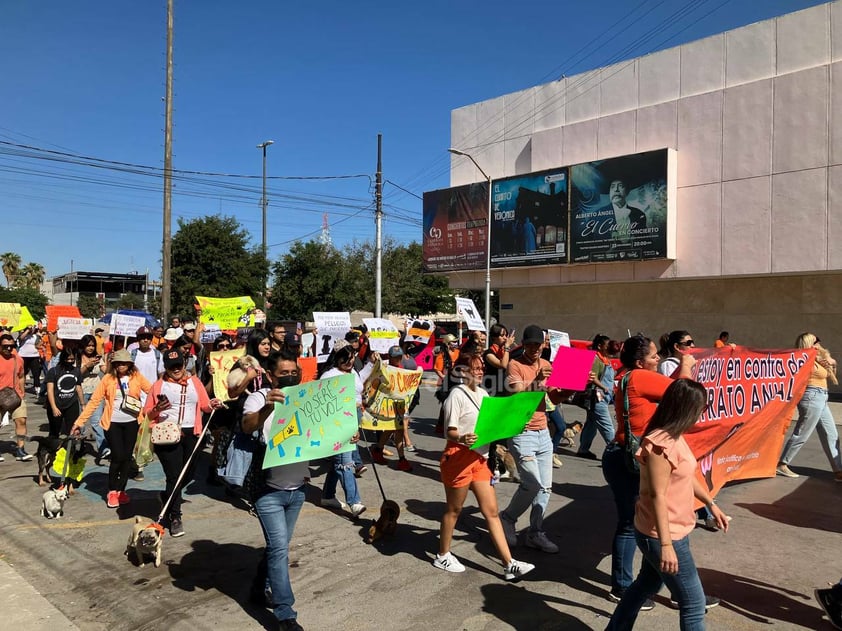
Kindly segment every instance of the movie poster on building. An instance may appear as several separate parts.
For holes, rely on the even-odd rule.
[[[674,258],[675,174],[675,152],[667,149],[653,151],[571,166],[570,263],[614,262]]]
[[[482,269],[486,267],[487,252],[488,188],[486,181],[437,191],[425,192],[423,198],[423,271],[428,272],[440,272],[456,270]]]
[[[502,267],[567,263],[568,206],[569,202],[568,170],[565,166],[556,169],[496,180],[492,182],[491,267]]]

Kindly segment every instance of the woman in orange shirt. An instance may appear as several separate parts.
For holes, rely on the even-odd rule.
[[[642,605],[665,584],[678,602],[680,613],[680,628],[684,630],[703,631],[706,599],[689,546],[689,535],[695,525],[694,497],[708,506],[722,532],[728,530],[728,518],[717,506],[705,487],[696,477],[697,461],[683,437],[684,433],[696,423],[705,407],[707,399],[706,389],[700,383],[687,379],[678,379],[667,388],[660,404],[649,422],[636,455],[640,468],[640,491],[634,522],[636,543],[644,556],[638,576],[625,592],[605,631],[616,631],[632,629]]]

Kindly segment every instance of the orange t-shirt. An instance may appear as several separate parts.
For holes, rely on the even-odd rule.
[[[0,388],[12,387],[22,399],[25,395],[21,387],[21,379],[23,375],[23,360],[15,351],[9,359],[0,358]]]
[[[717,339],[714,344],[714,347],[717,348],[721,348],[726,346],[725,342],[719,339]]]
[[[444,363],[444,352],[435,355],[433,367],[433,371],[445,372]],[[451,366],[456,362],[459,357],[459,349],[453,351],[449,349],[446,351],[449,355],[451,360]]]
[[[697,465],[697,461],[683,437],[676,440],[663,430],[658,429],[643,438],[641,446],[635,457],[644,467],[648,459],[655,457],[665,457],[671,466],[671,473],[666,495],[666,504],[669,522],[669,535],[671,540],[678,540],[684,538],[694,529],[696,521],[693,482]],[[634,522],[636,530],[648,536],[658,538],[659,534],[657,530],[653,499],[650,492],[648,475],[641,471],[640,492],[636,506]]]
[[[673,379],[651,370],[637,369],[631,371],[627,385],[627,391],[629,402],[629,422],[632,433],[638,436],[643,434],[650,419],[654,413],[667,388],[672,383]],[[625,445],[624,410],[624,397],[619,385],[622,380],[621,376],[615,389],[615,409],[617,421],[617,428],[615,439],[619,445]]]
[[[521,357],[509,362],[507,369],[506,384],[508,388],[519,383],[527,386],[523,391],[535,391],[528,386],[533,383],[542,367],[551,367],[548,361],[540,358],[532,364],[525,363],[523,358]],[[544,397],[525,428],[527,430],[541,430],[547,428],[546,404],[546,397]]]

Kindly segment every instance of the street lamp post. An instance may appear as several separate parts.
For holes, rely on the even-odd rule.
[[[275,143],[273,140],[268,140],[256,146],[262,150],[262,198],[261,202],[262,210],[262,245],[263,263],[262,286],[263,307],[264,313],[268,311],[267,288],[268,261],[267,242],[267,208],[268,204],[267,191],[267,147]]]
[[[491,241],[492,205],[492,178],[482,169],[473,156],[468,153],[453,148],[447,149],[451,154],[463,156],[468,158],[486,179],[488,188],[486,240],[486,246],[485,305],[486,343],[486,348],[490,345],[491,295]]]

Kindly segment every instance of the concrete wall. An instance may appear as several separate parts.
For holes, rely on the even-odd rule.
[[[496,288],[535,285],[824,272],[842,268],[842,2],[833,2],[537,87],[457,109],[452,114],[452,146],[469,151],[492,177],[501,177],[664,147],[678,150],[677,257],[674,261],[583,265],[536,269],[494,271],[492,282]],[[452,156],[451,185],[458,185],[482,179],[468,159]],[[485,273],[459,273],[458,286],[482,287]]]

